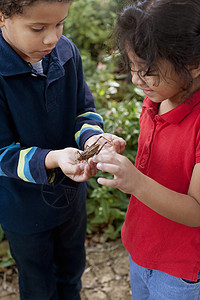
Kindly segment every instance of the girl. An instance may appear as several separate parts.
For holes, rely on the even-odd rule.
[[[103,120],[95,111],[94,100],[84,80],[80,55],[74,44],[62,35],[63,26],[72,0],[0,0],[0,131],[0,222],[9,241],[11,252],[16,262],[19,273],[20,296],[22,300],[80,300],[81,278],[85,264],[85,253],[84,244],[86,228],[86,220],[85,199],[88,185],[84,181],[91,177],[96,171],[95,165],[81,164],[77,162],[77,145],[82,150],[87,144],[91,144],[98,138],[99,134],[106,135],[108,139],[112,139],[116,151],[123,151],[125,141],[114,136],[103,134]]]
[[[125,157],[119,154],[106,152],[100,154],[93,159],[97,164],[97,169],[114,174],[114,179],[99,178],[98,182],[106,186],[115,187],[128,194],[132,194],[122,230],[122,240],[130,255],[130,273],[132,292],[132,299],[137,300],[194,300],[200,299],[200,164],[200,4],[199,0],[145,0],[135,2],[124,9],[119,15],[115,31],[117,44],[126,64],[130,67],[133,84],[138,85],[146,94],[140,119],[141,130],[138,142],[138,149],[135,166]]]

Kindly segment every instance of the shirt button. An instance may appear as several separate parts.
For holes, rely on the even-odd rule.
[[[141,161],[141,165],[144,165],[146,163],[146,159],[143,158]]]

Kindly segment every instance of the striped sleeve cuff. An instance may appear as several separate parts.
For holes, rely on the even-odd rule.
[[[90,111],[77,116],[77,120],[79,124],[80,128],[75,134],[75,139],[77,144],[80,149],[84,147],[83,146],[85,142],[90,136],[103,133],[103,119],[99,114]]]
[[[78,131],[75,135],[75,139],[78,146],[81,147],[80,143],[80,139],[84,132],[85,133],[89,133],[90,130],[91,134],[89,135],[99,134],[103,133],[103,132],[102,128],[96,125],[84,124],[81,129],[81,130]]]
[[[0,176],[4,176],[22,180],[31,183],[44,184],[48,184],[48,180],[44,161],[47,154],[50,150],[46,150],[35,147],[25,148],[27,149],[21,148],[19,143],[13,143],[6,147],[0,149]]]

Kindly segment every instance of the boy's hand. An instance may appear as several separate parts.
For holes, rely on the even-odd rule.
[[[66,176],[73,180],[77,182],[81,182],[86,181],[91,177],[95,175],[97,171],[95,162],[91,163],[90,164],[90,165],[85,162],[81,162],[77,161],[78,153],[78,149],[69,147],[71,148],[66,148],[62,150],[60,150],[50,151],[47,155],[45,159],[45,163],[46,169],[51,169],[59,167]]]
[[[109,133],[102,133],[104,134],[96,135],[95,135],[89,138],[85,143],[84,148],[86,148],[86,146],[91,146],[100,136],[105,137],[100,139],[99,140],[97,143],[102,146],[106,141],[104,138],[105,138],[108,140],[113,144],[111,146],[108,142],[105,146],[105,148],[107,147],[111,147],[111,151],[112,150],[118,153],[122,153],[125,149],[126,143],[126,141],[120,137],[117,136]]]

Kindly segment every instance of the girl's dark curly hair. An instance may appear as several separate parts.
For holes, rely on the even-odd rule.
[[[142,71],[146,70],[146,76],[152,69],[158,71],[158,65],[159,59],[165,59],[171,62],[175,69],[182,77],[185,84],[191,84],[192,78],[187,68],[194,69],[200,65],[200,0],[144,0],[142,1],[134,1],[124,8],[118,17],[114,35],[117,47],[121,53],[126,66],[129,62],[127,50],[129,47],[139,57],[145,61],[145,65]]]
[[[33,4],[36,2],[40,1],[42,0],[0,0],[0,10],[6,18],[10,17],[15,14],[22,14],[23,12],[23,7],[32,5]],[[73,0],[43,0],[41,1],[52,2],[64,2],[69,3],[73,2]]]

